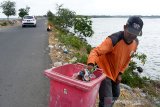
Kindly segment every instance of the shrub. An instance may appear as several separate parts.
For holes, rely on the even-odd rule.
[[[137,63],[135,61],[131,60],[128,67],[122,76],[123,80],[122,78],[122,83],[126,84],[132,87],[138,87],[142,88],[146,85],[145,82],[151,79],[148,78],[146,77],[141,78],[139,75],[134,73],[133,71],[137,69]],[[141,61],[141,63],[145,64],[146,59],[146,55],[145,54],[137,53],[132,56],[132,57],[137,59]]]
[[[79,53],[75,54],[75,55],[77,58],[77,62],[80,63],[86,64],[87,62],[88,57],[87,54],[82,54],[82,55]]]
[[[93,34],[94,33],[92,29],[92,21],[87,17],[77,17],[79,18],[75,18],[74,25],[74,32],[80,37],[91,37]]]
[[[6,22],[2,22],[0,25],[3,26],[7,26],[7,22],[5,21]]]

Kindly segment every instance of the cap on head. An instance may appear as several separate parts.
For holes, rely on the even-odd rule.
[[[128,25],[127,29],[129,33],[139,36],[142,35],[143,22],[141,18],[137,16],[133,16],[129,17],[129,18],[127,22],[127,27]]]

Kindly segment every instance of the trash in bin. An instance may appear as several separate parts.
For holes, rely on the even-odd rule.
[[[96,71],[94,71],[92,76],[95,78],[88,81],[89,82],[79,80],[74,78],[73,78],[75,73],[76,75],[79,71],[83,70],[85,65],[83,64],[68,64],[62,66],[45,70],[45,74],[50,80],[50,96],[49,107],[94,107],[99,88],[101,82],[105,77],[102,70],[100,69],[96,69]]]
[[[79,71],[77,77],[78,80],[86,81],[90,81],[90,72],[86,69],[82,69],[84,70]]]
[[[94,72],[90,72],[88,69],[84,69],[78,72],[79,73],[74,73],[72,77],[75,79],[82,80],[83,81],[87,81],[88,83],[88,81],[96,79],[96,76],[92,73]]]

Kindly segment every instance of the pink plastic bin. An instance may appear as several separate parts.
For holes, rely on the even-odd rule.
[[[75,79],[72,78],[73,74],[78,72],[83,69],[85,65],[81,64],[68,64],[56,68],[52,68],[47,70],[45,70],[45,74],[50,80],[50,96],[49,107],[94,107],[96,100],[101,81],[105,78],[105,76],[102,71],[101,69],[97,69],[94,73],[94,74],[96,77],[97,78],[88,82],[83,81]]]

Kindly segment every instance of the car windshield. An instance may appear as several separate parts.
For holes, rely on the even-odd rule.
[[[33,16],[24,16],[24,19],[33,19]]]

